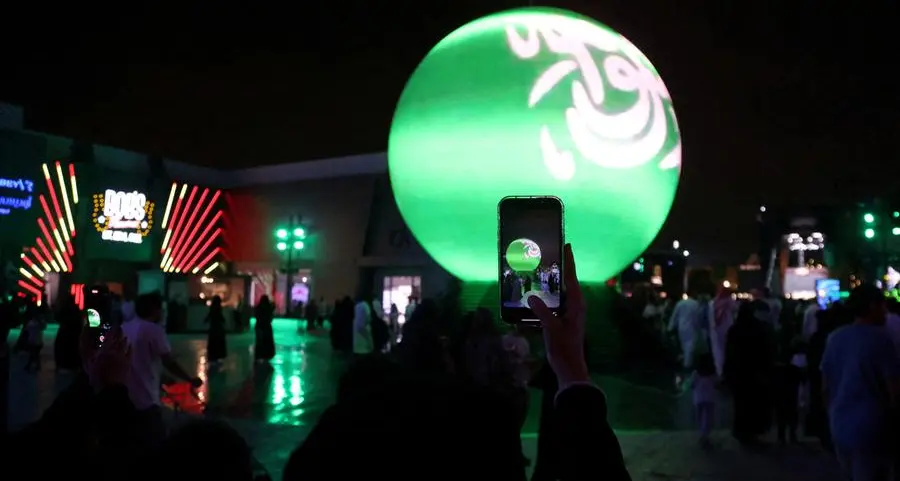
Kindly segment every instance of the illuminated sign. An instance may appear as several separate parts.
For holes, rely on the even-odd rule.
[[[103,240],[139,244],[143,243],[143,238],[150,234],[153,224],[153,217],[154,203],[147,200],[146,195],[137,191],[125,192],[107,189],[104,194],[93,194],[93,220],[96,230],[100,232]]]
[[[171,187],[161,226],[165,233],[160,250],[162,257],[160,267],[164,272],[208,274],[214,271],[219,265],[218,257],[223,249],[217,243],[224,229],[219,224],[224,212],[217,204],[223,191],[176,183]]]
[[[34,186],[33,181],[19,178],[0,178],[0,215],[9,215],[14,210],[27,210],[31,208],[32,204],[32,194]]]
[[[605,282],[640,255],[653,240],[669,214],[681,171],[681,140],[671,98],[658,73],[645,56],[624,37],[596,21],[565,10],[526,7],[480,18],[454,31],[435,46],[412,74],[398,102],[390,131],[388,153],[391,183],[400,212],[417,240],[440,265],[464,281],[491,281],[496,277],[497,203],[505,196],[556,195],[565,202],[566,237],[579,251],[579,276],[587,281]]]

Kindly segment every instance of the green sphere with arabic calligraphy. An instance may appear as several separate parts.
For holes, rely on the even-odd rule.
[[[639,50],[620,34],[591,19],[562,9],[522,8],[482,17],[454,31],[434,47],[411,76],[398,102],[391,128],[388,151],[389,171],[397,204],[409,228],[428,253],[447,270],[463,280],[486,281],[496,280],[497,204],[504,196],[555,195],[563,199],[566,215],[566,237],[579,251],[579,275],[585,281],[605,281],[642,253],[655,238],[667,217],[677,189],[681,166],[681,138],[670,95],[656,70]]]

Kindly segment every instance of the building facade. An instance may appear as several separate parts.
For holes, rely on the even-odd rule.
[[[0,259],[4,263],[5,288],[33,294],[36,289],[49,301],[72,286],[103,283],[145,291],[156,287],[194,302],[215,291],[210,286],[222,283],[234,286],[234,305],[248,298],[253,305],[263,295],[273,296],[280,311],[288,311],[293,303],[321,297],[330,302],[344,296],[371,295],[402,308],[409,295],[431,297],[443,292],[451,277],[427,255],[406,227],[394,201],[384,153],[233,170],[203,168],[172,160],[25,130],[20,109],[0,103]],[[300,224],[305,232],[303,249],[277,250],[275,232],[280,226]]]

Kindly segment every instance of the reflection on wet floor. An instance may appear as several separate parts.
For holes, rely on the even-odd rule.
[[[332,353],[327,332],[312,333],[298,332],[298,321],[289,319],[276,319],[273,325],[277,352],[271,363],[254,363],[254,336],[252,332],[228,335],[228,356],[222,363],[208,364],[206,357],[206,336],[202,334],[170,334],[170,342],[176,358],[190,372],[195,372],[206,384],[197,392],[199,401],[205,403],[207,412],[212,416],[263,424],[289,426],[310,426],[334,400],[337,381],[347,362],[342,356]],[[610,423],[618,430],[651,430],[694,429],[693,411],[689,395],[635,384],[615,376],[602,376],[597,380],[607,395]],[[36,374],[23,372],[25,358],[17,356],[11,365],[10,427],[14,429],[34,420],[71,381],[73,375],[55,373],[52,352],[57,327],[49,326],[46,332],[42,371]],[[537,432],[541,393],[533,391],[530,414],[523,431],[527,436]],[[723,428],[729,422],[728,403],[722,402],[716,425]],[[13,341],[19,333],[15,332],[9,336]]]

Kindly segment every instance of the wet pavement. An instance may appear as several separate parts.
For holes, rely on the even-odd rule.
[[[260,365],[253,362],[253,334],[230,335],[228,339],[229,354],[224,363],[210,368],[206,363],[206,336],[195,334],[169,335],[175,357],[189,371],[197,373],[206,383],[198,393],[208,416],[225,419],[243,434],[254,449],[257,457],[277,480],[289,453],[307,434],[320,415],[334,400],[336,381],[346,365],[346,360],[331,352],[327,333],[297,333],[297,321],[278,318],[275,323],[276,356],[270,365]],[[728,480],[759,479],[824,480],[839,479],[834,461],[812,443],[773,449],[766,453],[746,452],[735,446],[726,433],[731,418],[727,398],[718,403],[716,421],[718,447],[711,454],[697,446],[690,395],[671,388],[643,384],[614,376],[598,376],[597,381],[607,394],[610,422],[619,435],[630,471],[636,480]],[[52,356],[56,326],[50,326],[45,334],[45,348],[42,354],[43,368],[39,373],[24,373],[22,357],[14,359],[11,366],[9,427],[16,429],[34,420],[71,381],[71,374],[55,373]],[[534,458],[541,395],[534,390],[529,417],[522,432],[526,454]],[[169,414],[173,423],[190,416]],[[9,339],[15,339],[18,332],[12,332]]]

